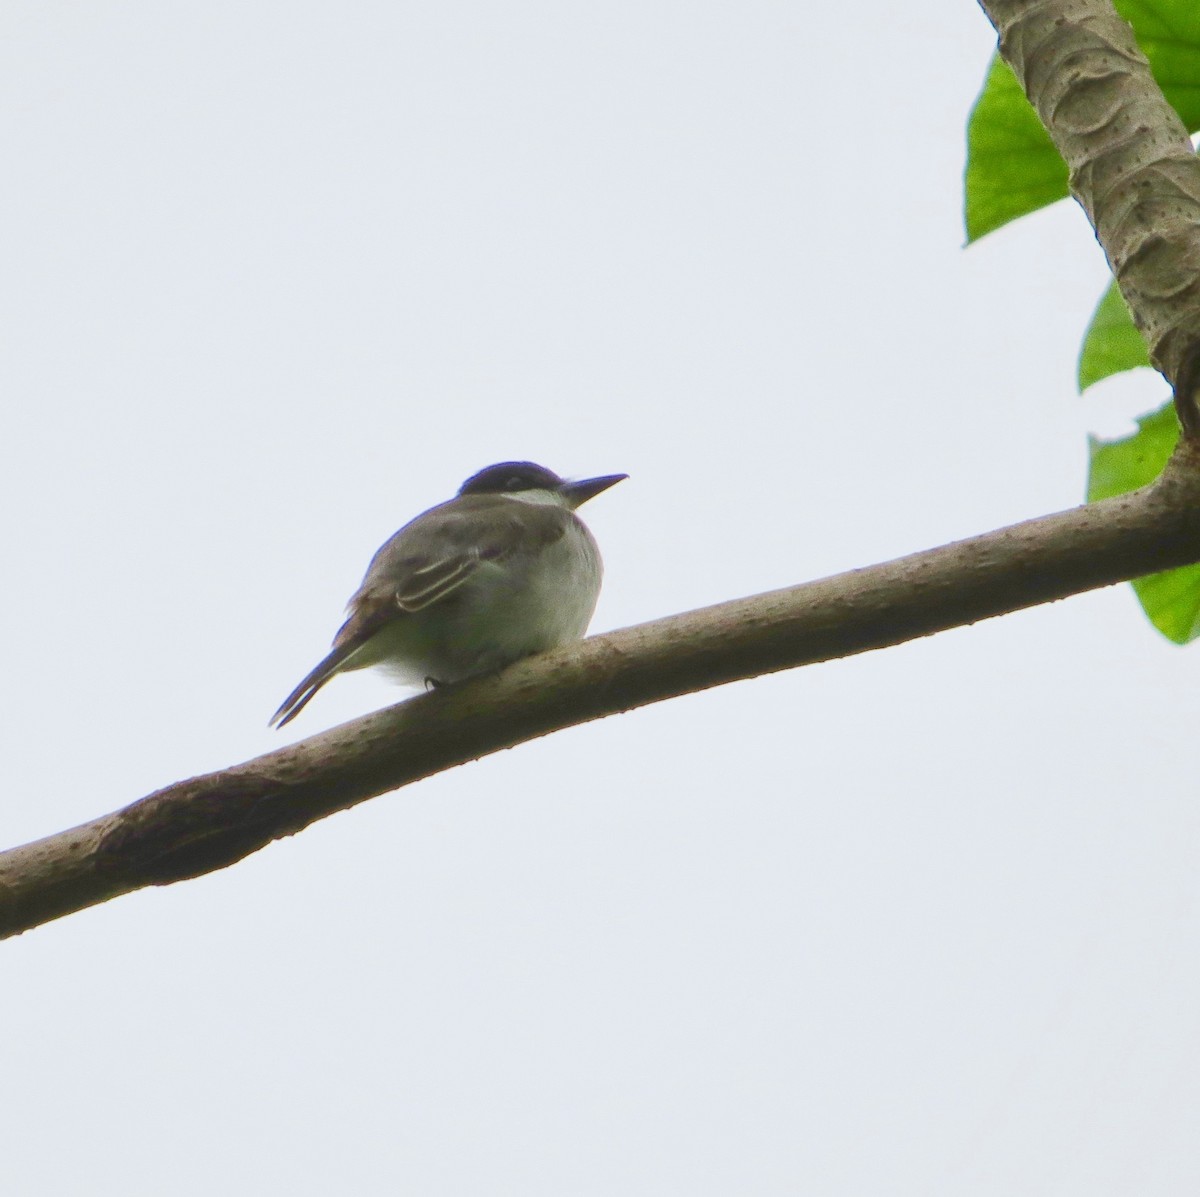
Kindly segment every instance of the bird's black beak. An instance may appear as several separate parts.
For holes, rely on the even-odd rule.
[[[559,491],[574,509],[621,481],[628,478],[628,474],[616,474],[575,481],[564,482]]]

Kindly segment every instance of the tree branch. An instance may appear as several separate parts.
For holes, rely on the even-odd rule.
[[[64,833],[0,854],[0,935],[9,935],[146,885],[165,884],[218,869],[339,810],[447,768],[565,727],[739,679],[876,649],[1150,573],[1200,561],[1200,420],[1188,400],[1200,382],[1200,170],[1186,133],[1158,90],[1127,27],[1102,0],[980,0],[1001,35],[1001,52],[1017,73],[1070,168],[1072,189],[1088,213],[1156,364],[1175,382],[1186,438],[1158,483],[1141,491],[839,576],[619,631],[516,664],[498,675],[443,688],[233,768],[170,786],[122,810]]]
[[[445,769],[556,730],[732,681],[876,649],[1157,571],[1200,561],[1200,446],[1185,442],[1158,483],[1141,491],[834,577],[633,627],[518,663],[500,674],[439,689],[224,771],[181,782],[81,827],[0,854],[0,935],[9,935],[143,886],[169,883],[219,869],[330,814]]]
[[[1185,127],[1160,90],[1129,26],[1106,0],[978,0],[999,34],[999,52],[1015,73],[1069,169],[1070,188],[1089,218],[1136,324],[1147,342],[1154,365],[1176,386],[1176,409],[1186,436],[1200,436],[1200,418],[1196,405],[1195,349],[1200,343],[1200,165]]]

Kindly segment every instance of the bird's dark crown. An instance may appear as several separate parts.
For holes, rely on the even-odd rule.
[[[557,490],[564,483],[560,477],[546,468],[531,462],[506,462],[487,467],[468,478],[459,489],[459,495],[510,493],[531,490]]]

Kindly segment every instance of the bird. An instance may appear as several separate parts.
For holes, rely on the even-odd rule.
[[[269,722],[278,729],[291,722],[332,676],[378,665],[403,685],[436,686],[498,670],[519,659],[583,637],[594,612],[602,581],[602,559],[592,534],[575,513],[581,505],[629,476],[621,473],[570,481],[535,463],[517,460],[488,466],[465,480],[455,497],[422,513],[395,533],[373,556],[361,585],[349,601],[347,619],[334,638],[331,651],[296,685]]]

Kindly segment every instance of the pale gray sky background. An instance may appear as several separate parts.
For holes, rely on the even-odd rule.
[[[485,463],[521,456],[574,476],[626,470],[632,478],[587,508],[609,575],[594,628],[602,630],[862,565],[1076,503],[1084,487],[1086,431],[1114,431],[1166,392],[1149,373],[1080,401],[1072,389],[1076,346],[1106,273],[1082,214],[1068,204],[961,250],[963,127],[994,40],[974,4],[817,6],[792,3],[61,3],[8,3],[0,43],[4,244],[0,254],[5,666],[0,681],[8,774],[0,840],[13,845],[101,814],[167,783],[283,744],[265,720],[325,648],[374,548]],[[120,899],[0,945],[4,1180],[11,1194],[214,1194],[1193,1194],[1200,1185],[1200,820],[1191,732],[1200,716],[1197,657],[1155,638],[1126,586],[871,656],[726,688],[541,740],[357,808],[217,875]],[[403,696],[381,679],[338,680],[286,731],[299,738]]]

